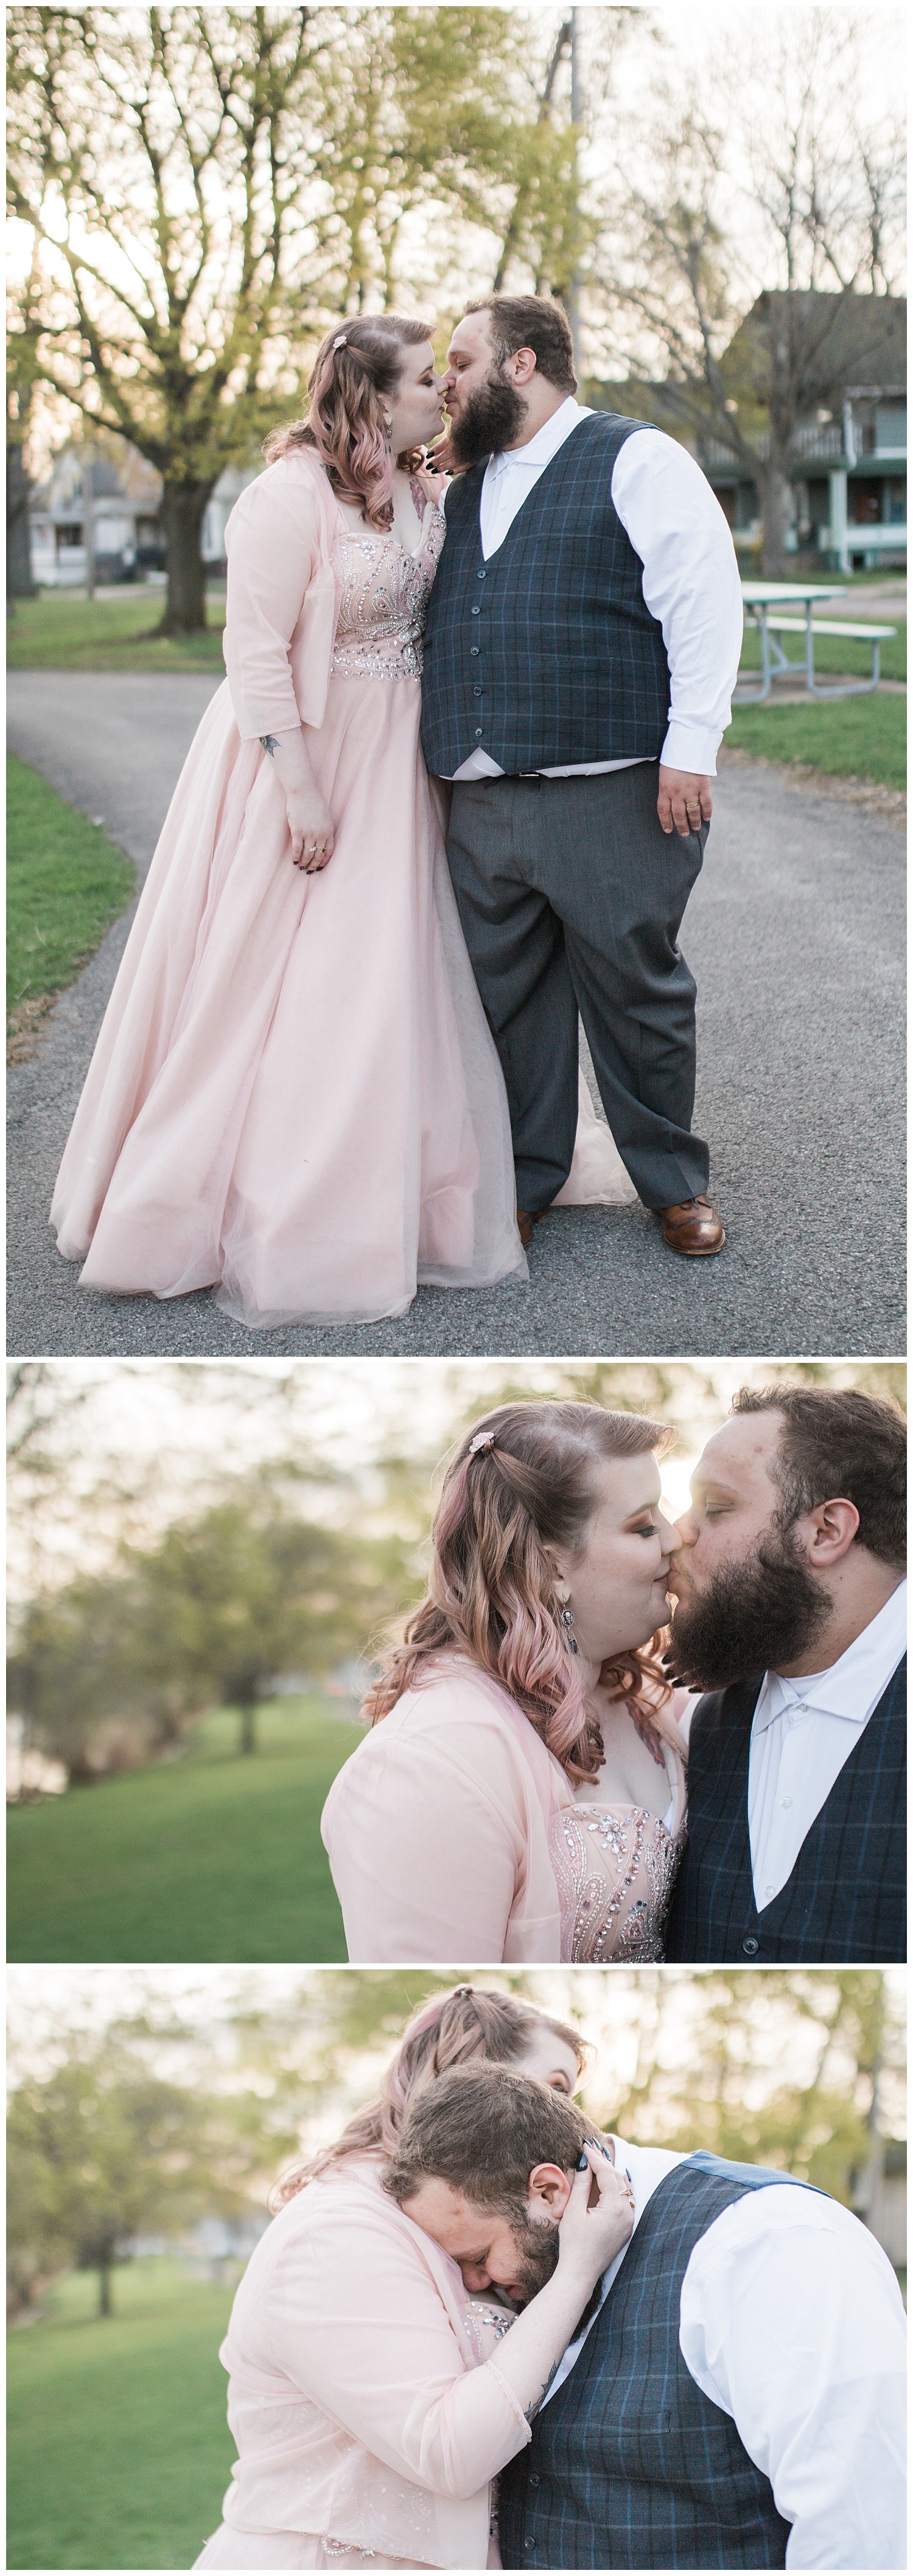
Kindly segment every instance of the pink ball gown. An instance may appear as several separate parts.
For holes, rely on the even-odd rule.
[[[422,539],[412,556],[391,536],[350,530],[312,450],[290,451],[241,495],[228,526],[227,680],[207,710],[178,783],[128,941],[60,1169],[51,1214],[63,1257],[84,1263],[80,1284],[111,1292],[172,1297],[213,1285],[220,1307],[251,1326],[334,1319],[369,1322],[406,1312],[420,1283],[476,1288],[527,1272],[516,1228],[511,1136],[501,1070],[468,962],[448,873],[438,811],[418,747],[423,613],[445,533],[441,510],[421,486]],[[335,852],[323,873],[308,875],[292,866],[285,796],[260,739],[301,725],[336,830]],[[632,1195],[607,1131],[587,1120],[577,1197]]]

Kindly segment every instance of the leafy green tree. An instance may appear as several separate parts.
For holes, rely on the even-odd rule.
[[[567,267],[572,141],[539,112],[539,34],[532,14],[478,7],[245,7],[57,8],[22,6],[9,13],[10,207],[31,246],[27,281],[14,301],[14,349],[29,373],[90,423],[125,435],[162,475],[168,578],[164,632],[191,633],[206,623],[200,534],[207,501],[224,466],[255,457],[266,431],[297,402],[310,351],[332,313],[394,303],[411,253],[436,218],[454,279],[466,275],[460,240],[467,224],[498,244],[506,224],[510,248],[547,278]]]
[[[191,1718],[214,1704],[238,1710],[241,1750],[248,1755],[256,1749],[256,1709],[275,1677],[304,1669],[323,1677],[343,1658],[359,1654],[375,1625],[414,1595],[413,1550],[393,1531],[361,1539],[298,1517],[267,1478],[243,1485],[193,1518],[173,1525],[156,1546],[127,1546],[113,1571],[41,1593],[24,1611],[10,1665],[9,1688],[34,1740],[66,1762],[73,1778],[91,1781],[105,1765],[97,1746],[105,1727],[121,1720],[127,1759],[177,1741]]]
[[[817,1972],[791,1970],[676,1971],[556,1972],[501,1969],[470,1980],[514,1993],[575,2023],[601,2046],[600,2058],[582,2083],[582,2098],[599,2122],[629,2137],[683,2151],[700,2146],[727,2158],[767,2164],[810,2181],[849,2205],[852,2173],[868,2160],[877,2083],[888,2075],[896,2093],[903,2079],[904,2024],[880,1970]],[[366,2051],[380,2069],[407,2020],[426,1996],[460,1981],[459,1966],[448,1972],[349,1970],[344,1980],[314,1973],[291,2007],[291,2020],[308,2034],[308,2060],[319,2090],[341,2091],[340,2124],[353,2104],[353,2074],[365,2099],[371,2087]],[[616,2052],[628,2071],[613,2077],[609,2063]],[[268,2045],[264,2023],[257,2044]]]
[[[215,1703],[240,1710],[240,1750],[247,1755],[256,1749],[256,1707],[275,1676],[302,1668],[324,1675],[344,1656],[358,1651],[375,1619],[394,1605],[403,1576],[402,1552],[395,1541],[365,1546],[277,1509],[272,1497],[249,1493],[215,1505],[196,1522],[170,1530],[159,1548],[134,1559],[139,1591],[135,1652],[151,1683],[175,1675],[201,1706]]]
[[[227,2215],[249,2206],[245,2186],[261,2146],[257,2128],[252,2140],[230,2102],[164,2079],[110,2033],[93,2044],[72,2043],[52,2074],[24,2079],[12,2093],[8,2132],[8,2235],[13,2296],[24,2305],[36,2280],[69,2267],[98,2273],[99,2316],[111,2314],[113,2268],[130,2257],[130,2239],[152,2232],[176,2234],[203,2211],[215,2209]]]

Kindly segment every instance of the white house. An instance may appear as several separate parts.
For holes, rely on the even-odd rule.
[[[95,582],[104,586],[135,581],[150,572],[165,569],[164,534],[161,517],[162,477],[125,441],[117,458],[87,445],[71,444],[55,458],[47,482],[33,491],[29,509],[33,579],[42,588],[78,587],[85,583],[87,571],[85,518],[87,489],[92,517],[92,538]],[[225,525],[237,495],[261,470],[259,463],[226,468],[215,487],[202,522],[202,555],[215,577],[225,565]]]

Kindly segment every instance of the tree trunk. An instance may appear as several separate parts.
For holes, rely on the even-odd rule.
[[[104,2263],[99,2266],[99,2298],[98,2313],[99,2317],[109,2317],[112,2313],[111,2282],[111,2274],[110,2267]]]
[[[36,586],[32,577],[28,505],[30,492],[30,480],[25,466],[22,443],[18,441],[7,448],[6,467],[7,529],[7,598],[11,602],[18,598],[35,596]]]
[[[241,1723],[240,1730],[240,1751],[243,1757],[254,1755],[257,1749],[256,1724],[256,1707],[254,1702],[241,1703],[240,1714]]]
[[[774,580],[783,578],[789,571],[789,557],[785,537],[793,521],[791,478],[781,466],[770,462],[761,485],[761,493],[763,517],[762,578]]]
[[[167,590],[165,611],[159,631],[166,635],[184,636],[205,630],[205,573],[201,550],[202,521],[213,486],[211,482],[166,483],[163,489],[162,507],[166,544]]]

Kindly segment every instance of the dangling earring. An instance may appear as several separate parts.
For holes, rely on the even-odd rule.
[[[384,426],[384,434],[385,444],[389,452],[392,445],[392,420],[386,420]]]
[[[572,1629],[574,1625],[574,1614],[569,1605],[564,1605],[559,1608],[559,1619],[566,1630]],[[579,1650],[576,1639],[572,1636],[568,1636],[565,1640],[573,1654],[577,1655]]]

